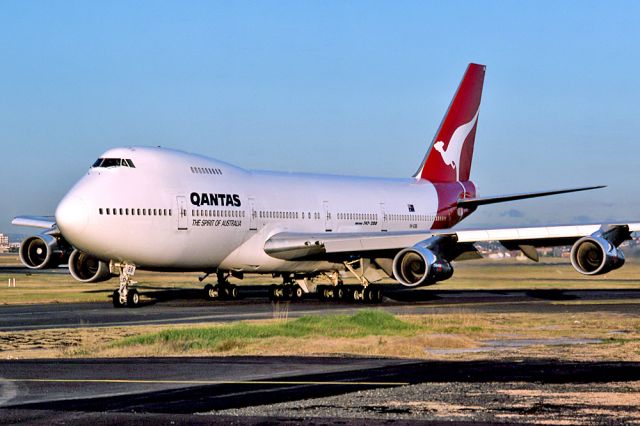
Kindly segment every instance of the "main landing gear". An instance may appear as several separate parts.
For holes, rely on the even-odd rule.
[[[354,303],[381,303],[383,299],[383,291],[381,286],[371,284],[366,277],[353,267],[358,261],[344,262],[345,268],[360,281],[361,285],[344,285],[342,280],[338,272],[334,271],[331,275],[326,275],[333,285],[319,285],[315,288],[320,301],[340,301]]]
[[[302,299],[305,293],[309,293],[308,285],[310,280],[306,277],[300,278],[292,278],[291,275],[283,275],[283,285],[277,285],[274,284],[269,287],[269,299],[272,301],[278,301],[289,300],[293,301]]]
[[[331,285],[318,285],[316,288],[319,300],[324,301],[334,301],[356,303],[381,303],[383,298],[383,291],[381,286],[370,284],[366,287],[362,285],[345,285],[341,283],[335,286]]]
[[[223,299],[230,300],[235,300],[239,298],[239,290],[236,285],[232,284],[228,281],[228,275],[221,271],[217,271],[217,284],[215,285],[209,284],[205,285],[204,290],[205,298],[209,300]]]
[[[135,265],[129,264],[116,264],[115,267],[119,269],[119,278],[120,284],[118,290],[115,290],[112,295],[114,307],[119,308],[126,306],[131,308],[139,306],[140,302],[140,296],[138,292],[135,288],[128,288],[133,284],[138,283],[131,279],[135,273]]]

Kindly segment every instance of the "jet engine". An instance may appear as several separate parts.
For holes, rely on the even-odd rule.
[[[65,241],[48,234],[39,234],[25,239],[21,244],[19,250],[19,256],[22,263],[30,269],[40,269],[55,268],[62,264],[67,262],[71,249]]]
[[[399,252],[395,257],[393,261],[393,272],[395,279],[399,281],[402,285],[409,287],[414,287],[422,285],[427,285],[450,278],[453,274],[453,268],[449,262],[436,256],[432,251],[420,245],[415,245]]]
[[[111,275],[108,264],[94,257],[75,249],[71,254],[69,258],[69,273],[77,280],[84,283],[95,283],[105,281],[110,279],[112,275]]]
[[[619,268],[624,265],[625,261],[624,254],[609,241],[601,236],[592,236],[580,238],[572,247],[570,256],[572,265],[578,272],[587,275],[600,275]]]

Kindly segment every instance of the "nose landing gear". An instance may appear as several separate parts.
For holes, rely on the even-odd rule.
[[[126,306],[131,308],[139,306],[140,302],[140,296],[138,292],[135,288],[128,288],[133,284],[138,284],[130,278],[134,276],[136,267],[132,264],[113,264],[109,266],[113,269],[119,269],[119,278],[120,284],[118,290],[115,290],[112,295],[113,303],[114,307],[119,308]]]

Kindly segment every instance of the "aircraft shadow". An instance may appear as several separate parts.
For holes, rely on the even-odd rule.
[[[207,385],[196,385],[184,388],[90,398],[31,403],[2,407],[17,409],[97,412],[130,411],[152,413],[191,413],[244,407],[339,395],[344,393],[381,387],[371,382],[403,382],[414,384],[429,382],[452,383],[519,382],[565,384],[628,382],[640,380],[640,363],[634,362],[561,361],[554,359],[527,359],[512,361],[418,361],[406,364],[339,372],[278,377],[275,383],[234,383]],[[249,358],[266,363],[273,363],[276,371],[279,364],[287,361],[287,357],[225,357],[225,362],[233,361],[244,362]],[[360,382],[349,386],[341,386],[339,382]],[[181,362],[179,358],[166,362]],[[146,362],[143,358],[134,362]],[[204,359],[215,361],[216,357]]]

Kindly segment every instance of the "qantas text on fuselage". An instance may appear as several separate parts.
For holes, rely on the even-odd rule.
[[[412,177],[392,179],[251,171],[206,157],[164,148],[138,147],[114,148],[104,153],[58,204],[54,218],[26,216],[15,217],[13,224],[42,227],[46,230],[25,240],[19,250],[23,263],[31,268],[49,268],[66,262],[73,277],[83,282],[97,282],[120,276],[119,285],[112,298],[116,306],[139,304],[139,293],[130,284],[136,269],[216,273],[218,284],[205,286],[206,297],[237,297],[238,289],[227,282],[228,275],[242,277],[246,272],[270,274],[282,277],[283,283],[269,288],[272,299],[299,297],[314,288],[322,299],[345,299],[375,302],[382,301],[382,287],[374,283],[390,276],[406,286],[429,285],[452,277],[452,261],[478,257],[474,242],[496,240],[509,248],[521,250],[530,259],[537,260],[536,247],[572,244],[571,264],[582,274],[600,274],[622,266],[625,257],[617,247],[639,228],[637,224],[580,224],[550,227],[462,230],[452,228],[481,205],[595,188],[580,188],[479,198],[470,176],[485,70],[484,65],[470,64],[443,120],[416,173]],[[360,285],[344,286],[341,279],[346,274],[356,277]]]

